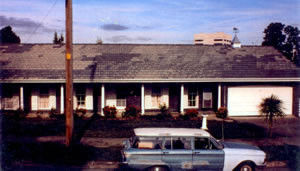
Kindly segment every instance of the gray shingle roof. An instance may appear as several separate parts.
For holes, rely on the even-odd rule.
[[[241,79],[254,78],[262,79],[269,78],[299,78],[300,74],[300,69],[288,60],[280,53],[272,47],[252,46],[244,46],[241,48],[235,49],[229,46],[209,46],[187,45],[155,45],[133,44],[105,44],[101,45],[93,44],[75,44],[73,47],[74,59],[73,57],[74,80],[84,80],[98,82],[105,80],[133,80],[137,81],[146,80],[161,80],[165,81],[176,80],[200,80],[202,81],[219,78],[217,79],[237,78]],[[40,81],[45,80],[61,80],[65,78],[65,60],[64,56],[65,48],[63,45],[44,44],[22,44],[18,45],[0,46],[0,76],[2,81],[9,80],[36,80]]]

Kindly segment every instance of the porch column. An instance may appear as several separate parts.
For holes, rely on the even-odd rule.
[[[61,84],[60,91],[60,113],[63,114],[64,112],[64,88],[63,84]]]
[[[20,88],[20,109],[23,110],[24,110],[24,94],[23,85],[21,85]]]
[[[219,82],[218,87],[218,108],[222,107],[221,106],[221,94],[222,96],[221,91],[221,85]]]
[[[141,114],[143,115],[145,112],[145,105],[144,100],[145,102],[144,97],[144,84],[142,84],[141,87]]]
[[[181,88],[180,101],[180,113],[183,114],[184,112],[184,84],[181,84]]]
[[[105,87],[103,83],[101,86],[101,115],[104,116],[103,110],[105,106]]]

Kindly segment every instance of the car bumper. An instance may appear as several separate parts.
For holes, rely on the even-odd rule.
[[[256,168],[259,169],[264,169],[266,166],[266,164],[261,164],[263,165],[257,165]]]

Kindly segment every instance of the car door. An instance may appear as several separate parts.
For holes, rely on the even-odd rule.
[[[211,141],[209,137],[196,137],[194,138],[193,139],[193,146],[194,144],[192,159],[193,157],[193,168],[199,170],[222,170],[224,165],[224,152],[222,149],[218,149],[217,145],[212,141]]]
[[[128,163],[131,167],[136,168],[143,169],[154,166],[158,165],[162,165],[164,164],[161,159],[162,151],[161,146],[162,148],[163,137],[136,137],[132,146],[130,156],[128,159]]]
[[[190,137],[165,137],[162,157],[162,161],[168,164],[172,169],[173,170],[184,170],[191,169],[192,167],[192,153],[191,142],[192,138]]]

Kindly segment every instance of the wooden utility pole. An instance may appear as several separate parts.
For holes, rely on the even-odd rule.
[[[73,118],[73,90],[73,76],[72,72],[73,68],[73,62],[72,57],[73,59],[72,39],[72,0],[66,0],[66,5],[65,3],[66,11],[66,52],[65,56],[66,60],[66,111],[65,109],[66,115],[66,146],[69,147],[72,142],[73,129],[74,125]]]

